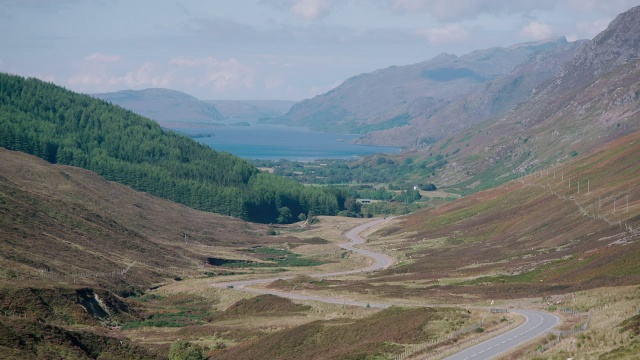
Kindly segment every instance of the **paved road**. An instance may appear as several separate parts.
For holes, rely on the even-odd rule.
[[[359,234],[372,227],[387,221],[387,218],[374,220],[358,226],[352,229],[346,233],[346,237],[351,241],[347,243],[339,244],[341,248],[365,255],[373,259],[373,263],[369,266],[364,268],[330,273],[320,273],[309,275],[318,278],[323,278],[341,276],[384,269],[394,264],[392,258],[385,254],[378,253],[371,251],[353,247],[366,242]],[[270,294],[297,300],[314,300],[328,303],[371,307],[384,308],[391,306],[393,304],[375,303],[370,303],[354,300],[335,298],[331,298],[313,295],[308,295],[276,291],[264,289],[248,288],[249,285],[269,283],[278,280],[287,280],[293,278],[292,275],[287,277],[276,277],[272,278],[227,282],[214,284],[214,286],[223,288],[230,287],[240,289],[244,291],[263,294]]]
[[[444,360],[480,360],[491,359],[550,331],[556,326],[559,320],[557,316],[544,312],[528,310],[516,310],[511,312],[522,314],[525,318],[525,322],[515,329],[474,346],[447,358]]]
[[[512,349],[551,330],[560,320],[554,315],[538,311],[526,310],[512,310],[512,312],[523,315],[526,320],[522,325],[508,332],[479,344],[446,359],[449,360],[475,360],[488,359]],[[319,296],[252,288],[246,287],[250,285],[268,283],[281,279],[285,280],[293,278],[293,276],[262,279],[215,283],[214,286],[223,288],[231,286],[237,289],[249,292],[264,294],[270,294],[292,299],[303,300],[313,300],[328,303],[361,306],[368,306],[378,308],[384,308],[394,305],[389,303],[370,303],[348,299],[332,298]],[[387,255],[353,247],[366,241],[359,234],[371,227],[383,223],[387,219],[378,219],[361,225],[347,232],[346,236],[351,242],[338,245],[342,248],[368,256],[374,260],[370,266],[364,268],[338,272],[312,274],[313,277],[322,278],[347,275],[384,269],[392,265],[394,261]]]
[[[365,223],[352,229],[346,233],[346,237],[351,241],[347,243],[339,244],[341,248],[348,250],[367,256],[374,260],[373,264],[365,268],[339,272],[315,274],[312,277],[330,277],[348,275],[363,272],[385,269],[393,264],[393,260],[388,255],[358,248],[354,248],[354,246],[364,243],[366,240],[362,238],[359,234],[372,227],[387,221],[386,217],[385,219],[380,219]]]

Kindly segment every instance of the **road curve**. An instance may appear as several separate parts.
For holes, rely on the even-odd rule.
[[[385,254],[375,252],[363,249],[354,248],[354,246],[364,243],[366,240],[359,235],[366,230],[372,227],[387,221],[387,217],[383,219],[379,219],[359,225],[346,233],[346,236],[351,242],[339,244],[341,248],[355,252],[366,256],[374,260],[373,264],[365,268],[339,272],[315,274],[310,276],[317,277],[330,277],[348,275],[363,272],[373,271],[385,269],[393,264],[392,258]]]
[[[548,332],[557,325],[559,319],[554,315],[544,312],[529,310],[511,310],[525,317],[525,322],[518,327],[503,334],[469,348],[445,359],[449,360],[476,360],[489,359],[510,350],[539,336]],[[223,288],[232,287],[243,291],[262,294],[270,294],[291,299],[302,300],[310,300],[336,304],[360,306],[369,306],[375,308],[386,308],[394,305],[390,303],[373,303],[344,299],[277,291],[266,289],[249,288],[248,285],[269,283],[280,279],[287,280],[294,276],[250,280],[236,281],[214,284],[214,286]],[[311,277],[322,278],[347,275],[384,269],[394,264],[392,258],[387,255],[353,247],[366,242],[359,234],[372,227],[387,221],[386,218],[372,221],[358,226],[347,232],[346,236],[351,242],[339,244],[341,248],[365,255],[373,259],[373,263],[369,266],[364,268],[338,272],[312,274]]]
[[[389,220],[386,218],[371,221],[360,225],[352,229],[345,234],[350,241],[339,245],[342,249],[349,250],[369,257],[374,261],[371,265],[365,268],[336,272],[311,274],[310,276],[318,278],[323,278],[341,276],[384,269],[394,264],[392,258],[385,254],[378,253],[371,251],[353,247],[367,241],[359,235],[359,234],[372,227]],[[293,278],[292,275],[287,277],[278,277],[262,279],[235,281],[214,284],[214,286],[224,288],[231,287],[240,289],[244,291],[263,294],[270,294],[297,300],[314,300],[328,303],[383,308],[391,306],[393,304],[375,303],[371,303],[359,301],[300,294],[262,289],[248,288],[247,286],[258,284],[270,283],[277,280],[287,280]]]
[[[529,341],[550,331],[556,326],[559,321],[557,316],[545,312],[529,310],[514,310],[512,312],[525,316],[525,322],[516,328],[503,334],[473,346],[452,356],[445,358],[445,360],[481,360],[490,359],[513,349]]]

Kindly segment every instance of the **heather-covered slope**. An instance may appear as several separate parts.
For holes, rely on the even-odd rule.
[[[139,292],[151,285],[179,275],[200,274],[207,257],[216,255],[221,249],[253,244],[271,239],[256,237],[266,229],[233,218],[197,211],[178,204],[136,191],[117,183],[107,181],[94,173],[74,167],[50,164],[33,156],[0,148],[0,266],[4,281],[26,284],[70,284],[101,287],[123,294]]]
[[[476,193],[437,208],[419,212],[409,216],[397,228],[385,230],[377,234],[385,238],[405,238],[396,245],[408,260],[407,264],[381,272],[377,281],[401,282],[419,280],[435,281],[439,278],[439,284],[417,289],[406,288],[407,294],[427,293],[461,301],[467,296],[486,298],[508,298],[531,297],[610,285],[630,285],[640,283],[640,166],[640,131],[613,141],[564,165],[546,169],[496,188]]]
[[[137,347],[117,332],[107,330],[104,325],[113,326],[140,320],[142,316],[137,303],[123,297],[140,294],[157,285],[169,283],[185,278],[206,276],[207,257],[228,256],[238,248],[279,242],[278,238],[263,236],[267,228],[228,217],[200,211],[144,193],[137,192],[121,184],[110,182],[90,171],[70,166],[52,164],[33,156],[0,148],[0,359],[68,358],[73,359],[102,358],[134,359],[158,358],[158,354]]]

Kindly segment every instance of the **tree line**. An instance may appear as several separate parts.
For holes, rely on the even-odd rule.
[[[344,209],[345,196],[341,190],[307,186],[291,180],[259,171],[253,164],[227,153],[218,152],[183,135],[163,129],[155,122],[122,108],[87,95],[79,94],[40,80],[0,73],[0,146],[34,155],[51,162],[80,167],[96,172],[105,178],[197,209],[219,213],[261,223],[289,223],[310,212],[319,215],[334,215]]]

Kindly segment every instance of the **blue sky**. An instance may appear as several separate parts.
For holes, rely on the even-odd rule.
[[[0,0],[0,71],[41,78],[80,92],[90,93],[158,87],[180,90],[202,99],[274,99],[301,100],[328,91],[349,77],[382,68],[421,62],[444,52],[461,55],[477,49],[508,45],[564,35],[570,40],[590,39],[603,29],[618,14],[640,3],[635,0],[269,0]]]

